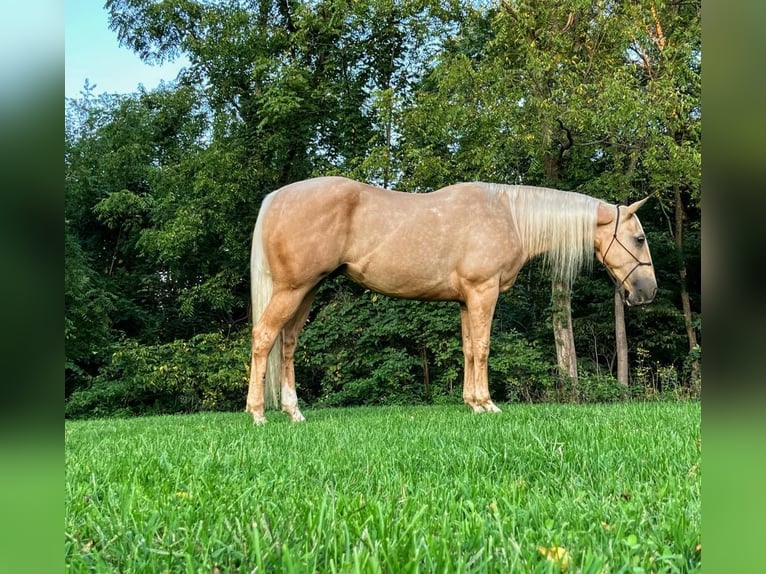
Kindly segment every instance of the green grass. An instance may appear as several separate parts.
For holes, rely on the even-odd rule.
[[[474,415],[462,406],[306,410],[307,423],[292,424],[281,414],[269,412],[269,424],[255,428],[243,412],[71,422],[66,423],[65,558],[69,571],[172,572],[252,572],[556,572],[561,567],[543,557],[538,547],[564,547],[571,561],[569,572],[686,572],[700,569],[700,408],[698,403],[648,403],[608,405],[506,405],[500,415]]]

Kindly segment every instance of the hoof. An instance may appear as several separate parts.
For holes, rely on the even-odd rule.
[[[475,404],[471,404],[467,405],[472,409],[473,412],[477,414],[485,412],[485,408],[482,405],[474,403]]]
[[[287,414],[290,418],[292,422],[296,423],[305,421],[305,419],[297,405],[293,404],[282,404],[282,411]]]
[[[304,422],[305,418],[300,411],[296,409],[297,410],[293,413],[289,413],[290,415],[291,421],[294,423]]]
[[[486,412],[497,413],[502,413],[501,409],[496,406],[492,401],[489,401],[483,405],[484,408]]]
[[[261,414],[258,414],[254,412],[250,414],[252,414],[253,420],[254,425],[261,425],[266,423],[267,421],[265,417]]]

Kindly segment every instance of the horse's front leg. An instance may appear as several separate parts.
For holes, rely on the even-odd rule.
[[[470,317],[466,304],[460,303],[462,346],[464,357],[463,399],[465,404],[469,406],[473,412],[478,413],[484,412],[485,409],[477,402],[474,369],[474,353],[471,335]]]
[[[474,403],[470,405],[475,412],[502,412],[492,401],[489,392],[488,377],[488,362],[490,343],[490,334],[492,319],[499,292],[499,287],[497,281],[490,281],[476,287],[467,297],[466,305],[469,321],[471,345],[473,357],[473,371]]]

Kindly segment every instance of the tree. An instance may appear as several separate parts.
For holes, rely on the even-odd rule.
[[[65,397],[79,386],[85,386],[104,362],[103,349],[108,346],[111,339],[111,320],[110,315],[114,310],[113,296],[105,288],[100,276],[89,263],[88,259],[79,242],[69,228],[69,224],[65,222],[65,267],[64,271],[65,305],[65,322],[64,331],[65,353]]]
[[[695,319],[688,287],[688,270],[685,239],[690,220],[688,210],[699,210],[701,162],[701,115],[700,104],[701,82],[701,2],[683,2],[659,3],[652,2],[647,6],[633,6],[630,15],[633,25],[630,31],[631,41],[629,48],[636,72],[641,81],[641,98],[650,127],[646,134],[647,144],[642,158],[649,187],[672,212],[669,227],[675,245],[680,299],[690,355],[691,379],[698,385],[700,375],[699,346]],[[694,217],[691,231],[696,232],[695,225],[698,220]]]

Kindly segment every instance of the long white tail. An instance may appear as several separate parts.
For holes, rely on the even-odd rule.
[[[273,193],[266,196],[262,203],[253,233],[250,266],[252,314],[253,327],[255,327],[263,314],[272,296],[273,284],[268,262],[265,256],[263,245],[263,220],[273,197]],[[266,408],[277,408],[279,404],[280,394],[282,343],[281,333],[276,339],[268,356],[265,383],[264,401]]]

